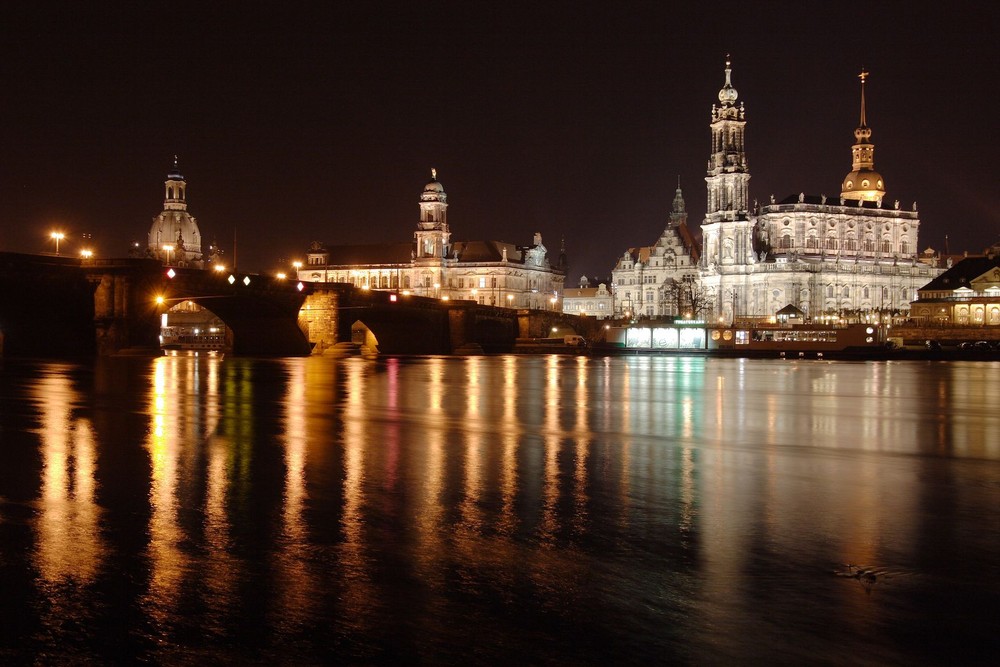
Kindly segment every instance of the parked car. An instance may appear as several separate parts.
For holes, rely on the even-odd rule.
[[[929,339],[925,341],[925,345],[926,349],[934,351],[940,351],[942,348],[940,343],[936,340]]]

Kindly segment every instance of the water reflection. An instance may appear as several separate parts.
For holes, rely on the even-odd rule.
[[[1000,377],[995,364],[852,364],[662,357],[552,357],[243,360],[172,357],[134,362],[116,378],[142,389],[122,420],[140,424],[131,430],[109,428],[106,377],[94,392],[68,367],[42,364],[24,392],[0,376],[4,400],[30,404],[38,421],[29,433],[41,466],[24,468],[36,512],[27,519],[28,548],[0,553],[0,577],[14,585],[37,628],[16,637],[36,649],[49,637],[72,638],[102,662],[119,662],[98,639],[108,627],[122,627],[137,662],[458,662],[472,656],[484,662],[611,663],[625,655],[637,662],[760,662],[777,652],[779,662],[857,663],[856,642],[873,650],[865,659],[881,663],[942,662],[941,637],[924,617],[939,609],[947,646],[983,645],[993,627],[955,602],[960,597],[986,609],[1000,601],[1000,583],[992,566],[1000,474]],[[877,568],[886,578],[870,590],[832,574],[847,563]],[[7,502],[0,537],[18,543]],[[87,595],[108,617],[80,612]],[[9,474],[0,475],[0,496],[9,495]],[[0,641],[0,662],[18,661]]]
[[[35,565],[41,578],[50,584],[65,583],[84,585],[93,581],[102,564],[106,549],[100,530],[101,510],[96,501],[96,447],[94,430],[89,420],[75,415],[81,398],[73,386],[66,367],[55,366],[48,369],[31,386],[30,393],[38,411],[40,446],[42,457],[42,478],[35,558]]]

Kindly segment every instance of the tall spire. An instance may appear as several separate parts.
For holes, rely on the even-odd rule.
[[[672,204],[672,209],[669,217],[671,226],[676,227],[681,224],[686,222],[687,216],[685,203],[680,185],[680,180],[678,175],[678,184]]]
[[[859,78],[861,81],[861,100],[860,123],[860,127],[866,127],[865,102],[864,84],[869,73],[862,68]]]
[[[846,199],[874,201],[882,199],[886,193],[883,178],[874,168],[874,146],[870,141],[872,130],[867,126],[866,117],[865,83],[870,73],[863,69],[858,76],[860,80],[860,116],[859,125],[854,132],[856,140],[852,148],[852,170],[845,178],[842,184],[842,196]]]

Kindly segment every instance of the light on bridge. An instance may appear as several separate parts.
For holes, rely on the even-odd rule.
[[[171,268],[167,271],[166,275],[170,278],[174,278],[177,275],[173,268]]]
[[[82,249],[80,255],[81,253],[81,258],[86,259],[91,259],[93,256],[93,251],[89,249]]]
[[[296,285],[297,290],[301,292],[304,288],[304,284],[302,282],[298,282],[297,287]]]
[[[234,276],[231,274],[228,279],[228,281],[230,285],[234,284],[236,280]]]
[[[287,278],[287,274],[283,272],[278,272],[276,275],[277,279],[282,280],[288,279]]]
[[[248,275],[243,280],[243,284],[248,287],[251,281]]]
[[[397,295],[395,294],[391,294],[389,298],[390,302],[397,302]]]
[[[225,266],[220,264],[216,264],[213,268],[217,273],[220,273],[225,272],[226,268]]]
[[[60,241],[66,238],[64,232],[55,231],[50,233],[50,238],[54,240],[55,244],[55,254],[59,256],[59,249]]]

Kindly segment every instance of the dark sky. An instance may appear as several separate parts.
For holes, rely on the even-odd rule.
[[[565,237],[572,285],[582,273],[607,275],[626,247],[653,243],[666,223],[678,175],[696,228],[704,214],[709,111],[722,85],[725,53],[732,53],[734,85],[746,106],[751,198],[806,193],[838,196],[858,119],[858,71],[869,69],[868,110],[877,169],[886,177],[888,201],[917,202],[921,213],[920,245],[978,252],[999,239],[997,31],[1000,13],[992,3],[938,3],[939,12],[914,10],[915,3],[686,3],[481,3],[391,3],[229,3],[212,10],[195,4],[97,3],[6,5],[0,28],[0,250],[32,252],[52,249],[47,233],[58,226],[69,234],[64,252],[88,231],[102,256],[123,256],[130,240],[143,240],[162,205],[164,177],[176,153],[188,182],[188,202],[206,241],[215,238],[231,254],[235,231],[239,264],[245,270],[267,270],[303,254],[310,242],[357,243],[411,240],[420,192],[434,166],[448,193],[452,240],[494,239],[527,244],[538,230],[551,250]]]

